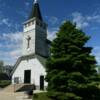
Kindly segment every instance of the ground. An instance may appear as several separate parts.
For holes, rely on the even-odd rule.
[[[31,99],[27,99],[26,95],[22,92],[16,93],[9,92],[5,92],[1,90],[0,91],[0,100],[33,100]]]
[[[46,91],[44,92],[45,91],[36,90],[33,92],[35,95],[34,94],[35,98],[28,99],[26,94],[23,92],[14,92],[13,86],[11,85],[5,88],[4,89],[0,88],[0,100],[33,100],[31,99],[36,100],[50,100],[46,95]]]

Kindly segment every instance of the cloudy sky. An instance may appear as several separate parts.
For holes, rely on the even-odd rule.
[[[77,23],[77,27],[82,29],[87,35],[91,36],[91,38],[88,42],[87,44],[88,46],[92,46],[93,48],[92,54],[96,56],[97,63],[100,64],[100,0],[39,0],[41,11],[44,20],[48,25],[48,38],[51,39],[56,36],[55,35],[55,34],[59,28],[60,25],[66,20],[70,20]],[[22,37],[23,26],[23,22],[27,20],[32,8],[33,4],[33,0],[0,0],[0,60],[2,60],[6,63],[4,64],[9,64],[13,65],[16,61],[19,56],[21,56]]]

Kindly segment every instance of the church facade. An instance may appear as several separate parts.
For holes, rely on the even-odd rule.
[[[12,84],[33,84],[35,85],[37,89],[44,89],[44,87],[47,87],[47,83],[44,79],[46,74],[45,65],[47,57],[48,59],[49,53],[49,40],[47,40],[47,24],[43,21],[40,10],[39,5],[39,3],[35,0],[32,10],[31,15],[30,15],[28,20],[24,23],[23,28],[23,41],[22,52],[22,56],[18,58],[18,59],[14,67],[12,74]]]

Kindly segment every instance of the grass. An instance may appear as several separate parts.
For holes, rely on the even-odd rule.
[[[52,100],[48,98],[46,94],[47,93],[37,93],[39,94],[34,94],[33,99],[34,100]]]

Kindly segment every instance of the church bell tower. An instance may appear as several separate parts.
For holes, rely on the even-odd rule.
[[[43,20],[40,10],[39,4],[37,0],[35,0],[33,6],[32,11],[28,19],[24,24],[24,28],[22,29],[24,29],[23,38],[23,47],[22,52],[23,56],[34,55],[32,54],[36,55],[39,55],[44,57],[48,57],[48,50],[47,35],[47,25]]]

